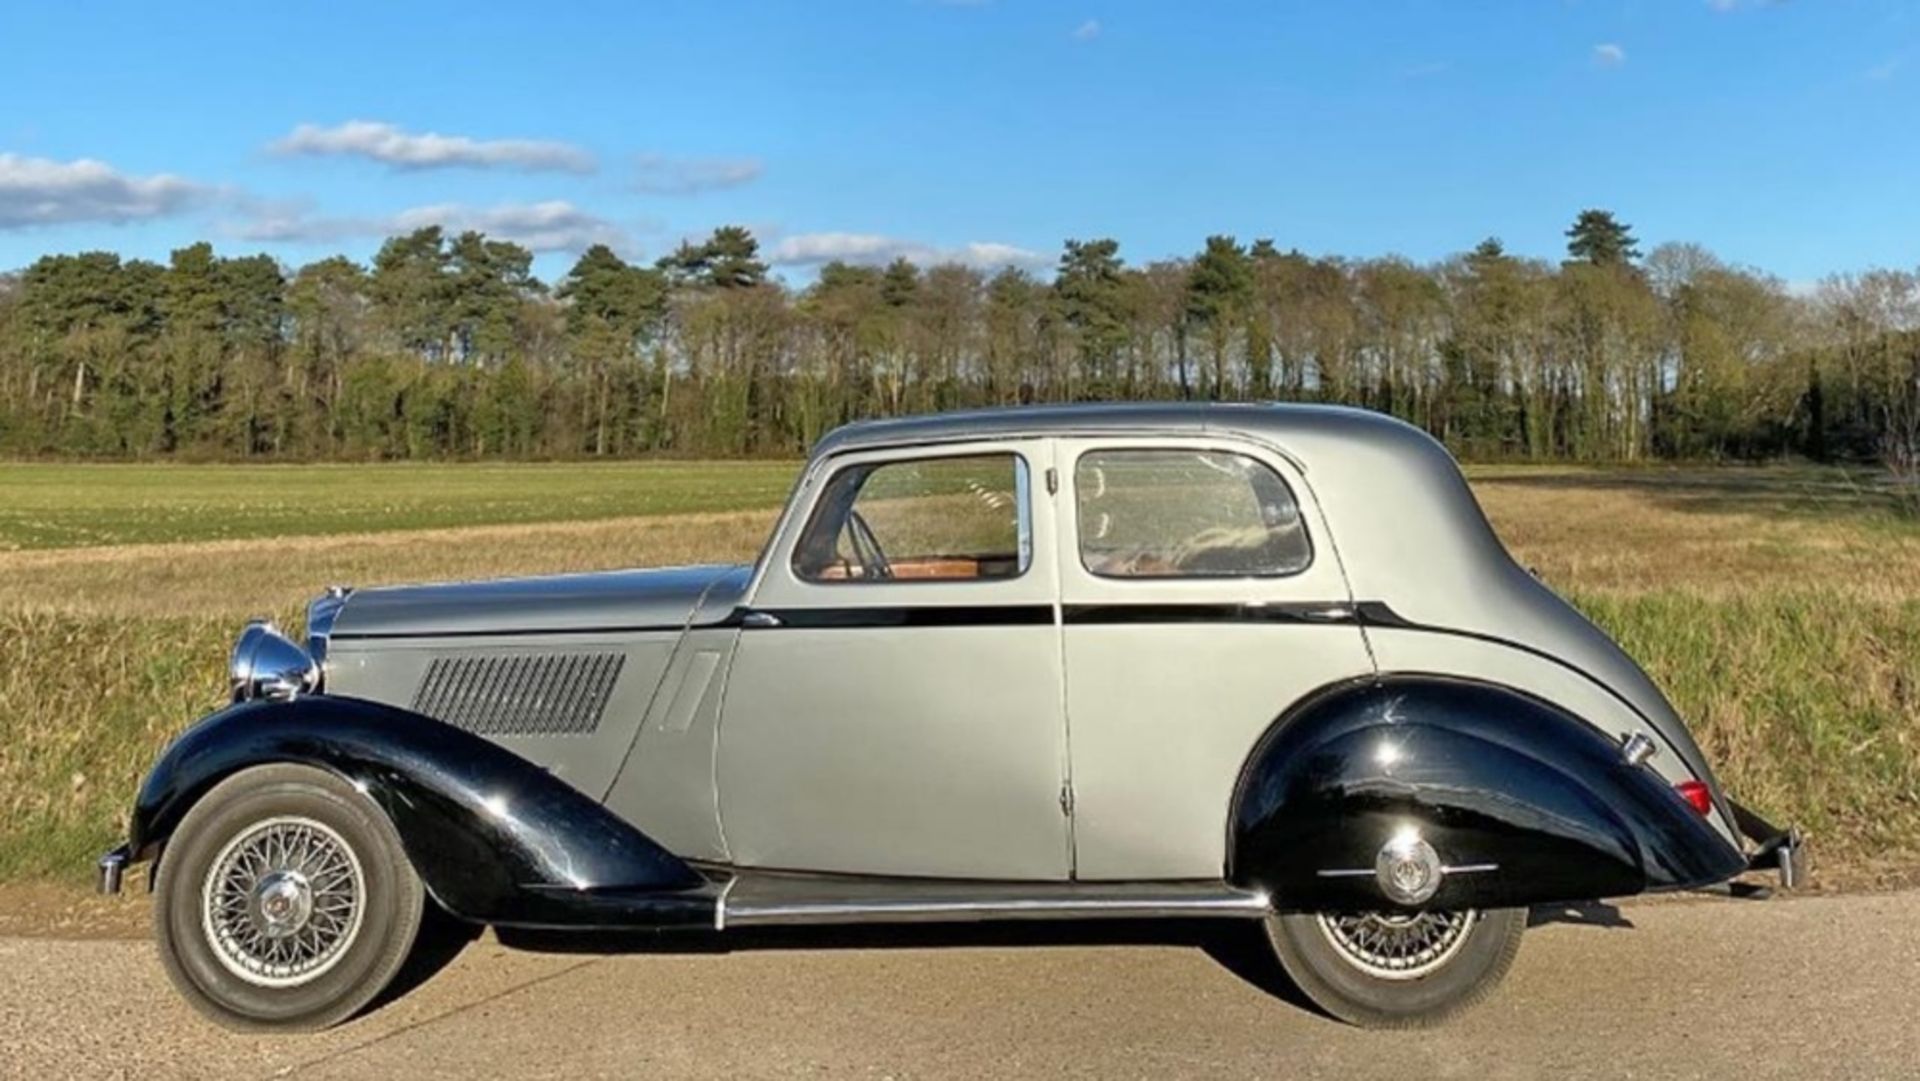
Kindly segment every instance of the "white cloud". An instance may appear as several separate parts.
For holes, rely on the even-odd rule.
[[[544,202],[473,207],[451,203],[416,207],[386,216],[338,217],[315,216],[296,206],[265,207],[253,218],[233,226],[231,231],[240,239],[258,242],[319,243],[357,237],[390,236],[438,224],[449,232],[479,231],[495,239],[512,240],[536,252],[573,252],[600,242],[619,249],[627,244],[626,232],[612,222],[559,199]]]
[[[209,195],[212,189],[173,175],[132,176],[118,171],[101,161],[86,159],[64,162],[0,152],[0,229],[88,222],[123,223],[166,216],[191,208]]]
[[[1623,47],[1614,43],[1603,43],[1594,45],[1592,53],[1593,61],[1596,66],[1604,68],[1616,68],[1625,64],[1627,55]]]
[[[271,152],[284,156],[352,156],[377,161],[398,169],[428,169],[452,167],[505,168],[533,171],[593,172],[597,166],[592,155],[580,147],[563,142],[525,139],[480,140],[465,136],[407,132],[392,124],[372,121],[354,120],[332,127],[301,123],[288,135],[268,145]]]
[[[1749,10],[1762,8],[1775,7],[1786,2],[1786,0],[1705,0],[1706,6],[1715,13],[1726,14],[1742,10]]]
[[[1083,22],[1073,30],[1070,36],[1077,41],[1089,41],[1098,37],[1102,31],[1101,23],[1096,19],[1089,18]]]
[[[689,158],[679,159],[649,154],[636,158],[634,186],[639,191],[651,194],[684,195],[735,187],[752,182],[765,172],[763,163],[756,158]]]
[[[946,248],[884,235],[835,232],[792,235],[783,239],[771,249],[770,258],[777,265],[796,267],[817,266],[836,261],[857,265],[882,266],[898,258],[905,258],[923,266],[945,263],[957,263],[985,270],[1010,266],[1028,268],[1044,266],[1051,262],[1049,256],[1016,246],[997,242],[973,242],[954,248]]]
[[[1905,66],[1906,57],[1898,56],[1868,68],[1863,74],[1868,81],[1882,82],[1890,80]]]

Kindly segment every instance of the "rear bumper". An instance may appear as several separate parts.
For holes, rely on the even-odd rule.
[[[1805,840],[1799,829],[1791,826],[1783,829],[1774,826],[1747,807],[1729,799],[1735,824],[1741,833],[1756,846],[1749,851],[1748,872],[1778,874],[1780,887],[1795,890],[1804,884],[1807,870]]]

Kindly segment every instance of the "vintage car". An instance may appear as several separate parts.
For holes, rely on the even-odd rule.
[[[325,592],[308,609],[303,646],[260,621],[245,628],[230,659],[234,703],[179,736],[141,787],[127,843],[101,860],[102,888],[117,891],[126,864],[151,860],[158,948],[174,983],[200,1010],[235,1028],[326,1027],[358,1012],[395,977],[429,908],[499,928],[736,930],[775,924],[1205,916],[1252,921],[1298,988],[1331,1015],[1368,1026],[1429,1024],[1485,996],[1512,963],[1532,905],[1720,885],[1752,869],[1798,876],[1799,834],[1774,829],[1726,797],[1681,720],[1634,661],[1506,553],[1446,450],[1413,426],[1344,408],[1221,404],[1027,408],[856,423],[818,444],[757,563]]]

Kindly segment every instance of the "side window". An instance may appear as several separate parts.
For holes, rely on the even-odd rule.
[[[1026,463],[1018,454],[996,453],[854,465],[843,468],[830,479],[794,552],[793,567],[797,576],[808,582],[940,581],[1017,578],[1031,562]]]
[[[1133,578],[1280,576],[1305,570],[1311,560],[1311,548],[1294,495],[1282,477],[1256,459],[1229,452],[1169,449],[1122,449],[1090,452],[1079,457],[1075,477],[1081,562],[1090,573],[1104,577]]]

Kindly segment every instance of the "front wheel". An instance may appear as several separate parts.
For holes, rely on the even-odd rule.
[[[1286,973],[1312,1002],[1338,1019],[1369,1028],[1427,1027],[1441,1023],[1490,995],[1513,963],[1528,918],[1525,908],[1486,911],[1326,913],[1273,914],[1265,922],[1268,938]]]
[[[330,773],[296,765],[272,765],[243,770],[217,785],[187,813],[159,861],[153,918],[161,959],[174,984],[201,1012],[228,1027],[243,1030],[324,1028],[351,1017],[385,988],[406,961],[422,922],[425,892],[387,818],[353,787]]]

